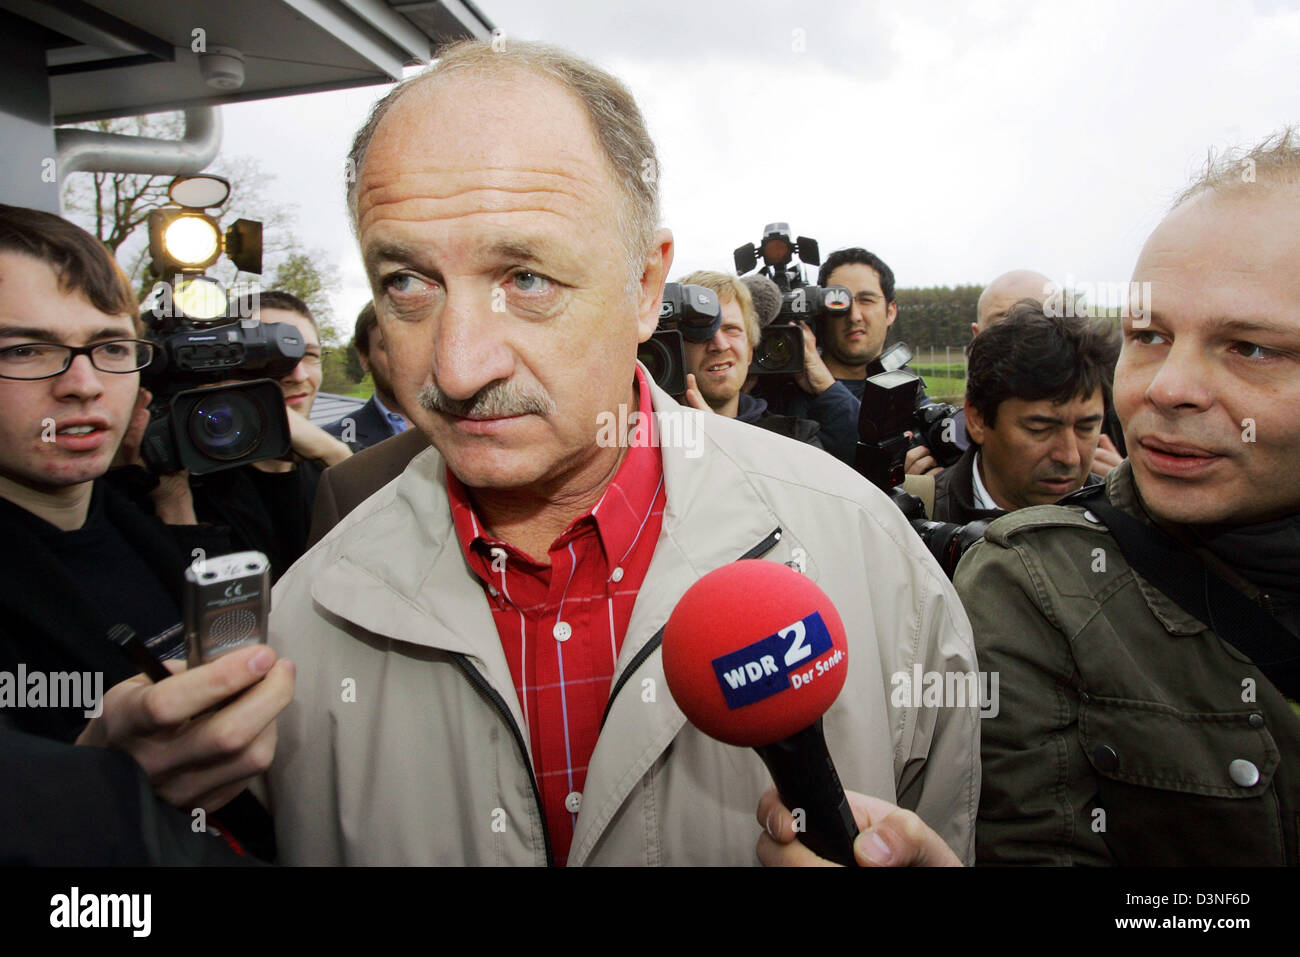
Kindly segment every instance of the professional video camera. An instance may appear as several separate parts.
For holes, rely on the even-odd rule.
[[[936,403],[917,409],[915,403],[921,380],[916,374],[903,368],[912,356],[906,344],[898,343],[882,354],[880,361],[887,371],[868,377],[865,383],[858,426],[859,430],[855,467],[865,477],[888,495],[900,509],[949,577],[967,548],[982,537],[989,521],[981,520],[962,525],[932,521],[926,516],[922,501],[902,488],[907,450],[914,445],[925,445],[939,464],[950,467],[962,454],[952,440],[952,421],[958,410],[954,406]]]
[[[218,176],[177,177],[168,191],[175,205],[153,211],[149,219],[151,270],[159,280],[144,314],[148,338],[156,344],[155,359],[143,372],[143,383],[152,393],[151,416],[140,451],[147,466],[158,473],[184,469],[198,475],[287,454],[290,446],[289,424],[278,379],[293,369],[306,351],[300,332],[290,324],[262,324],[253,316],[255,295],[231,301],[222,285],[202,273],[224,253],[243,271],[261,273],[261,223],[240,219],[224,233],[207,210],[225,203],[230,185]]]
[[[847,288],[840,286],[822,287],[804,282],[801,264],[820,265],[819,247],[814,239],[801,236],[792,241],[788,223],[776,222],[768,224],[759,245],[743,245],[734,251],[733,256],[738,276],[756,268],[760,254],[765,265],[758,271],[778,284],[783,296],[780,313],[764,330],[754,353],[750,371],[755,374],[782,375],[798,374],[804,370],[803,337],[799,322],[807,322],[817,339],[821,341],[823,317],[847,315],[852,307],[852,295]],[[793,262],[797,254],[801,263]]]
[[[665,283],[657,330],[647,341],[638,346],[637,358],[647,368],[656,384],[677,399],[686,393],[684,341],[707,342],[714,338],[721,324],[720,306],[716,293],[702,286]]]

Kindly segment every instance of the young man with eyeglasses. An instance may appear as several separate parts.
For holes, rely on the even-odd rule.
[[[797,376],[777,382],[761,383],[754,392],[766,400],[774,413],[817,421],[821,427],[820,437],[827,451],[853,466],[858,436],[858,421],[866,378],[886,370],[879,363],[889,329],[897,318],[898,308],[894,293],[894,274],[888,265],[876,255],[857,246],[832,252],[818,272],[819,286],[839,285],[848,289],[854,298],[849,315],[825,320],[821,352],[810,327],[803,322],[805,370]],[[919,473],[939,469],[920,446],[909,453],[907,471]],[[930,404],[923,388],[918,391],[917,407]]]
[[[255,841],[270,838],[265,814],[243,790],[274,753],[274,718],[292,697],[293,669],[266,647],[250,648],[155,684],[107,637],[111,627],[126,624],[159,659],[175,659],[183,647],[180,607],[184,572],[196,547],[215,555],[232,550],[223,530],[212,526],[162,523],[104,477],[147,420],[138,372],[151,360],[153,347],[137,337],[135,300],[126,277],[96,238],[49,213],[0,204],[0,533],[0,725],[76,744],[118,748],[131,754],[145,770],[159,797],[176,807],[221,812],[229,829]],[[167,513],[174,505],[175,480],[155,490],[154,508]],[[72,702],[62,675],[82,677]]]

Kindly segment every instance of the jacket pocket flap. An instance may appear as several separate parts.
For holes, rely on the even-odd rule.
[[[1252,727],[1249,717],[1257,712],[1183,712],[1158,703],[1083,695],[1080,703],[1079,730],[1082,747],[1094,769],[1105,777],[1136,785],[1228,798],[1254,797],[1267,790],[1280,761],[1280,753],[1267,727]]]

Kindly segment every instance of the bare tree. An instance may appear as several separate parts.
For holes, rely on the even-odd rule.
[[[272,200],[274,177],[264,171],[253,157],[220,155],[205,171],[229,180],[232,192],[223,207],[211,211],[225,228],[241,217],[263,223],[263,276],[274,276],[276,284],[304,298],[328,327],[332,319],[328,298],[337,286],[333,264],[322,250],[305,248],[294,233],[295,214],[292,206]],[[63,185],[63,212],[105,242],[144,296],[152,286],[147,269],[149,259],[147,223],[150,212],[169,204],[167,190],[173,177],[122,173],[84,172],[68,174]],[[140,136],[179,139],[185,130],[181,113],[164,113],[80,123],[80,128]],[[252,279],[250,274],[241,274],[229,260],[221,258],[208,273],[227,284]],[[266,289],[274,286],[263,280]]]

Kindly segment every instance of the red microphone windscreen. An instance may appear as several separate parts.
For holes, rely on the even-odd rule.
[[[837,696],[846,678],[848,649],[843,624],[828,596],[805,576],[784,565],[762,560],[742,560],[720,567],[704,576],[686,591],[666,623],[662,644],[662,658],[669,691],[690,722],[708,735],[729,744],[752,747],[774,743],[805,729],[825,713]]]

